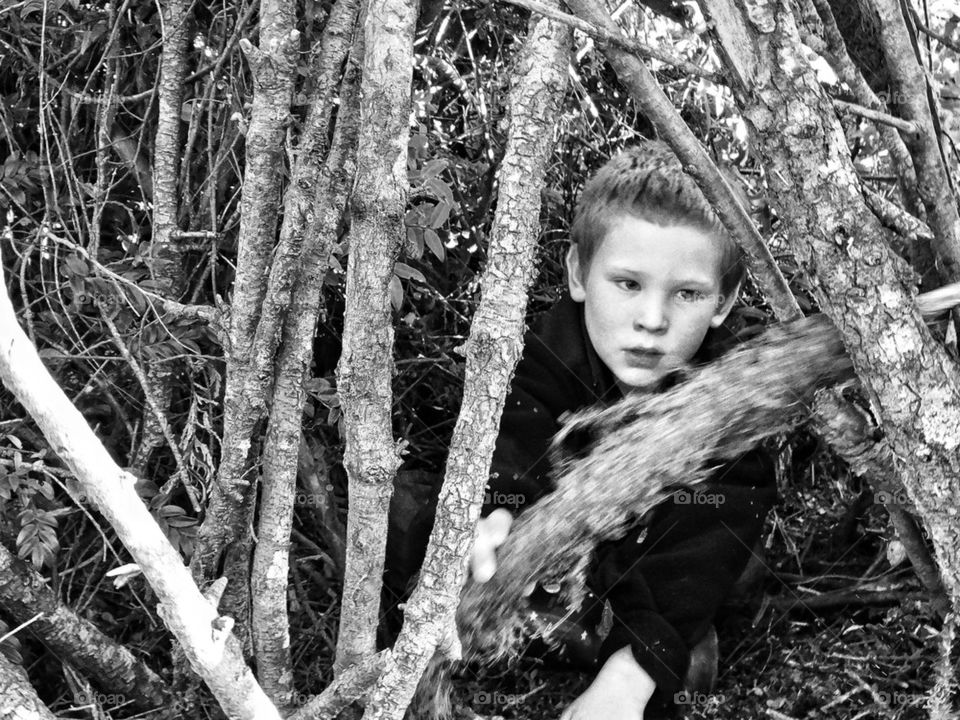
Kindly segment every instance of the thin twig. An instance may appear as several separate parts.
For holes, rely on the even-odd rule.
[[[960,44],[932,30],[922,23],[920,18],[915,9],[911,8],[911,10],[916,27],[921,32],[936,40],[945,47],[955,52],[960,53]]]
[[[834,105],[838,110],[847,112],[873,121],[879,123],[889,125],[909,134],[918,134],[920,131],[916,123],[898,118],[887,113],[885,113],[839,99],[833,97],[832,101]]]
[[[134,290],[143,295],[151,306],[155,305],[154,310],[159,315],[159,310],[172,317],[206,322],[216,334],[222,345],[225,339],[223,312],[217,308],[205,305],[189,305],[165,298],[160,295],[144,289],[135,283],[105,267],[84,248],[65,238],[56,235],[44,228],[44,237],[72,250],[93,266],[100,273],[110,279]]]
[[[167,495],[178,480],[182,480],[185,487],[189,486],[188,475],[179,446],[175,439],[165,416],[155,398],[145,373],[140,365],[130,352],[123,341],[115,325],[106,312],[101,309],[101,316],[109,331],[115,345],[130,367],[141,386],[148,404],[170,448],[175,460],[177,470],[160,490],[160,495]],[[188,489],[187,494],[196,513],[201,511],[194,491]]]

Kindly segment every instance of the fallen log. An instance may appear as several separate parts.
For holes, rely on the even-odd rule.
[[[836,329],[825,316],[815,316],[773,328],[740,346],[712,364],[689,372],[685,380],[663,394],[632,394],[612,407],[586,410],[571,417],[554,440],[556,489],[518,518],[505,544],[500,548],[497,573],[486,584],[468,583],[458,613],[458,628],[466,657],[491,661],[509,655],[521,638],[531,633],[531,620],[525,597],[534,582],[559,584],[562,602],[576,609],[584,597],[586,564],[598,543],[623,537],[634,518],[640,518],[679,489],[693,486],[709,477],[708,464],[737,458],[764,438],[793,427],[808,410],[816,388],[854,377]],[[632,483],[610,483],[609,477],[635,477]]]
[[[765,438],[793,427],[808,413],[816,389],[855,377],[835,327],[825,316],[818,315],[771,328],[707,366],[690,371],[685,380],[664,393],[631,395],[610,408],[591,408],[570,417],[553,442],[555,490],[518,518],[498,555],[498,572],[484,585],[468,581],[456,618],[465,657],[491,661],[510,655],[521,638],[550,629],[533,627],[525,598],[534,582],[559,584],[561,600],[571,609],[578,608],[585,592],[585,569],[597,544],[624,536],[634,518],[640,518],[679,489],[693,486],[709,477],[708,463],[735,459]],[[915,297],[917,308],[927,320],[960,304],[960,282]],[[609,483],[609,477],[636,477],[631,484]]]

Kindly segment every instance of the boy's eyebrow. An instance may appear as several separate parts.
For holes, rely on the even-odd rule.
[[[709,287],[713,284],[713,280],[704,276],[682,276],[678,279],[670,281],[676,285],[697,285],[705,287]],[[648,276],[649,274],[643,271],[627,267],[613,266],[609,269],[609,273],[614,275],[619,274],[624,274],[636,276],[643,278]]]

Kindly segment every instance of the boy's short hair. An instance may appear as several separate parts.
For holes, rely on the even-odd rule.
[[[628,147],[607,161],[587,182],[578,200],[570,234],[572,243],[576,246],[581,268],[587,268],[614,221],[619,215],[629,215],[661,226],[678,225],[693,227],[717,238],[722,248],[721,292],[725,295],[732,292],[745,276],[744,253],[728,234],[694,180],[684,172],[681,163],[665,143],[658,141],[648,141],[641,145]]]

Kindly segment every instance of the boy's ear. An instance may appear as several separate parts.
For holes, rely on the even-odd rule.
[[[572,243],[566,254],[566,263],[568,287],[572,299],[577,302],[583,302],[585,299],[585,287],[583,283],[582,269],[576,244],[575,246]]]
[[[710,322],[710,327],[717,328],[722,324],[729,314],[739,294],[740,288],[739,282],[726,297],[721,295],[718,300],[718,306]]]

